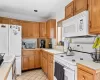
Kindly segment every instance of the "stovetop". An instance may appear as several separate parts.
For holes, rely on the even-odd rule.
[[[91,56],[89,55],[91,54],[79,53],[78,53],[73,56],[68,56],[64,53],[56,55],[55,54],[55,58],[56,62],[58,59],[60,62],[61,63],[65,61],[67,63],[71,64],[72,65],[76,65],[79,61],[83,61],[86,60],[84,61],[88,60],[92,60]]]

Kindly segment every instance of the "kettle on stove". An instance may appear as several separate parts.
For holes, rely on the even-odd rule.
[[[66,55],[69,56],[74,56],[74,54],[71,47],[69,47],[68,46]]]

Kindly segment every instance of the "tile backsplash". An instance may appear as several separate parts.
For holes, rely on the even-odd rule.
[[[81,37],[83,38],[79,37],[77,38],[69,38],[71,39],[71,43],[76,44],[93,44],[95,40],[95,37]],[[68,38],[67,37],[67,39],[68,39]]]

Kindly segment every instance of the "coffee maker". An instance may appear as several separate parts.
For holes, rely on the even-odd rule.
[[[45,43],[47,42],[43,39],[41,39],[40,42],[40,48],[45,48]]]

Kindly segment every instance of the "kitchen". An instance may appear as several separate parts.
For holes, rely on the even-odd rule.
[[[54,0],[46,0],[42,1],[38,0],[30,0],[32,1],[22,0],[23,1],[18,0],[12,1],[14,0],[8,0],[10,1],[3,0],[0,4],[0,38],[1,36],[0,43],[0,80],[100,80],[100,41],[99,43],[100,39],[99,33],[100,35],[100,28],[99,30],[100,22],[99,24],[100,18],[99,19],[100,10],[100,1],[98,0],[58,0],[60,1]]]

